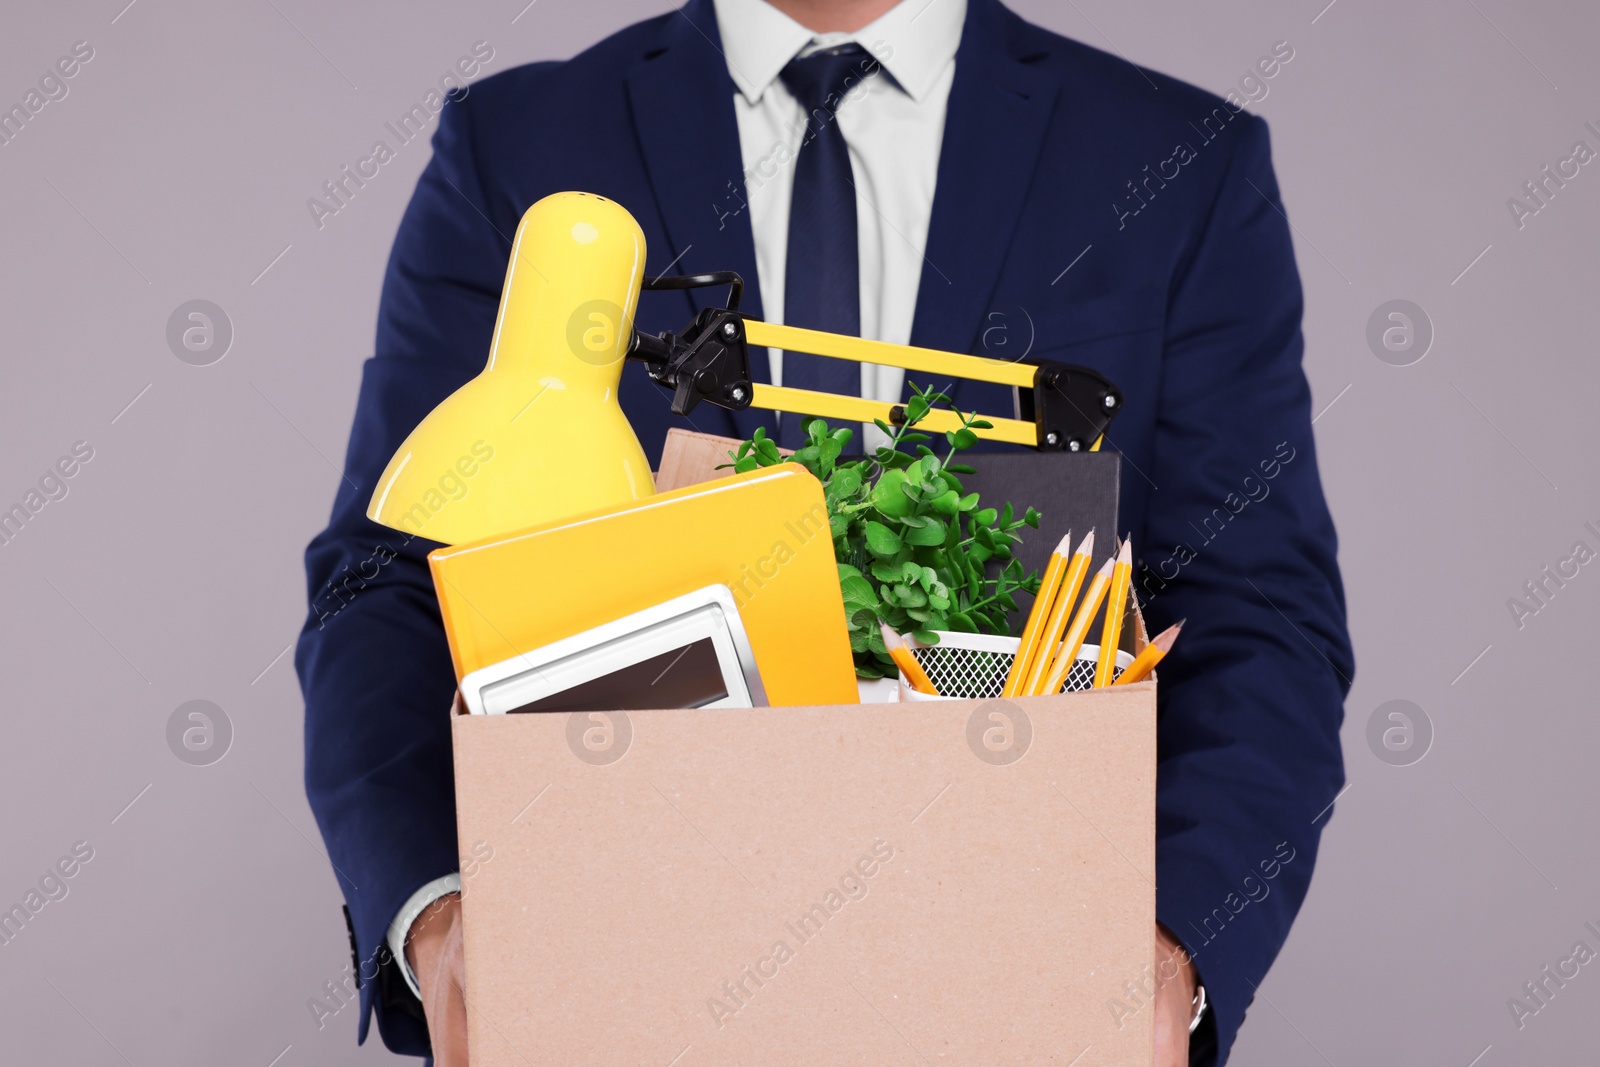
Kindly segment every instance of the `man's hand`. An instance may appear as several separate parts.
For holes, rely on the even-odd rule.
[[[1155,1067],[1188,1067],[1189,1026],[1193,1013],[1193,1001],[1198,981],[1197,971],[1187,952],[1165,927],[1158,923],[1156,929],[1155,1053]]]
[[[407,937],[405,952],[417,980],[424,1009],[436,1067],[467,1067],[468,1059],[463,937],[460,894],[447,894],[426,908],[413,923]]]

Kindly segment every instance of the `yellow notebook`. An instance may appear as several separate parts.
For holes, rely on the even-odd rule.
[[[503,536],[437,549],[429,557],[458,681],[471,673],[714,584],[729,588],[771,706],[856,704],[858,694],[825,503],[820,483],[800,466],[784,464],[664,493],[611,509],[577,516]]]

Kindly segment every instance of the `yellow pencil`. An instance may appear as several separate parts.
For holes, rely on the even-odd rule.
[[[1069,567],[1070,530],[1050,556],[1019,641],[1018,649],[1003,685],[1002,697],[1011,697],[1025,693],[1024,683],[1030,666],[1038,656],[1041,646],[1040,637]]]
[[[1093,686],[1097,688],[1109,685],[1112,679],[1131,579],[1131,538],[1123,541],[1115,562],[1106,608]]]
[[[937,689],[905,643],[902,637],[893,629],[880,621],[880,627],[886,649],[912,688],[920,692],[931,695],[938,695]]]
[[[1084,643],[1089,629],[1110,589],[1114,560],[1108,559],[1094,576],[1057,652],[1048,676],[1043,685],[1032,695],[1052,695],[1060,692]]]
[[[1054,604],[1038,636],[1037,653],[1028,666],[1028,673],[1015,695],[1038,695],[1052,665],[1055,652],[1071,617],[1073,607],[1083,586],[1093,554],[1094,534],[1092,529],[1085,537],[1072,556]]]
[[[1182,628],[1184,620],[1169,627],[1148,643],[1125,671],[1111,684],[1116,685],[1130,684],[1141,681],[1149,674],[1171,649]]]

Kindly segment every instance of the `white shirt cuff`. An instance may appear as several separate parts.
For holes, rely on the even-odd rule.
[[[414,972],[406,957],[405,947],[410,928],[426,908],[444,895],[461,892],[461,878],[459,873],[453,873],[434,880],[422,886],[402,906],[389,928],[386,940],[391,953],[396,960],[406,983],[412,993],[420,999],[420,991]]]

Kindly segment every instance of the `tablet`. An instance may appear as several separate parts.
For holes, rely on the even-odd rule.
[[[767,706],[768,701],[733,594],[727,585],[716,583],[467,674],[460,687],[469,713],[482,714]]]

